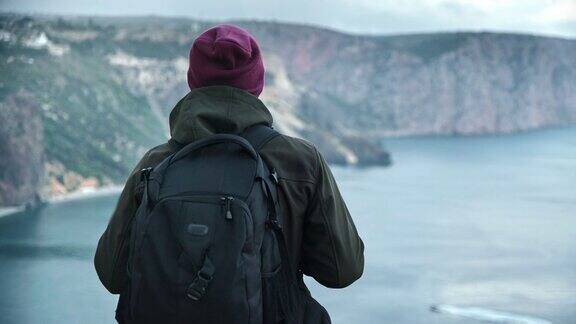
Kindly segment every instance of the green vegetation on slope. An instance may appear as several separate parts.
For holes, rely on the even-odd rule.
[[[71,50],[62,56],[52,55],[44,48],[28,48],[19,43],[13,44],[2,42],[0,46],[0,75],[4,76],[0,88],[0,100],[5,100],[8,95],[16,93],[29,93],[41,108],[44,127],[44,146],[47,160],[60,162],[69,170],[86,177],[119,181],[123,179],[136,162],[137,157],[152,145],[162,142],[166,137],[158,119],[152,113],[146,99],[131,93],[122,82],[121,72],[110,66],[103,55],[90,55],[89,47],[81,51]]]

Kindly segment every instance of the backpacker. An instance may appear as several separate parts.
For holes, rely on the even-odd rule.
[[[277,179],[275,171],[269,169],[257,151],[279,133],[264,124],[250,127],[242,136],[227,134],[217,134],[186,145],[152,169],[142,170],[141,178],[144,184],[142,201],[132,223],[128,264],[129,285],[120,297],[116,318],[121,323],[195,323],[210,324],[243,323],[250,324],[295,322],[301,304],[296,276],[290,265],[280,223],[277,200]]]

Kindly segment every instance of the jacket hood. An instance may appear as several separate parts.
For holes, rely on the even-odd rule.
[[[264,104],[256,97],[245,91],[237,88],[226,86],[211,86],[194,89],[190,92],[176,104],[170,114],[170,132],[172,140],[182,144],[187,144],[196,140],[218,133],[224,133],[239,134],[249,127],[258,124],[272,125],[273,119],[271,114]]]

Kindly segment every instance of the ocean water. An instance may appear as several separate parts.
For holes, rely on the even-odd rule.
[[[576,127],[504,136],[459,138],[437,137],[388,140],[385,144],[392,153],[395,162],[393,168],[332,168],[366,245],[366,264],[364,276],[352,286],[339,290],[323,288],[310,279],[306,279],[314,295],[330,312],[334,323],[479,323],[479,320],[431,312],[431,305],[444,304],[460,307],[476,307],[547,320],[554,323],[576,323]],[[112,323],[116,299],[101,286],[91,263],[97,239],[105,227],[117,197],[113,195],[53,204],[38,213],[0,217],[0,324],[46,323]]]

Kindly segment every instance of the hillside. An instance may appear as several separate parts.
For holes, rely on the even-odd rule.
[[[325,123],[344,132],[364,130],[376,137],[435,134],[452,135],[501,134],[576,123],[576,40],[548,38],[525,35],[486,33],[458,33],[375,37],[355,36],[297,26],[288,27],[271,24],[251,23],[244,25],[256,34],[267,51],[275,53],[288,69],[290,79],[307,90],[299,109],[308,118]]]
[[[387,166],[390,157],[380,143],[387,136],[439,134],[482,134],[505,133],[576,123],[576,41],[520,35],[473,33],[385,36],[350,35],[308,26],[261,22],[237,22],[254,34],[262,45],[267,71],[263,100],[271,109],[279,129],[284,133],[309,139],[315,143],[331,163]],[[175,102],[187,92],[185,77],[188,49],[194,37],[212,23],[191,20],[150,17],[133,18],[25,16],[2,13],[0,18],[0,104],[2,115],[0,145],[4,170],[26,170],[17,180],[10,171],[0,172],[0,204],[22,203],[42,188],[48,196],[84,187],[120,183],[146,148],[166,140],[168,115]],[[21,141],[28,143],[16,155],[10,145]],[[15,112],[23,100],[30,111]],[[15,123],[23,127],[4,128]],[[23,163],[33,156],[33,164]]]

